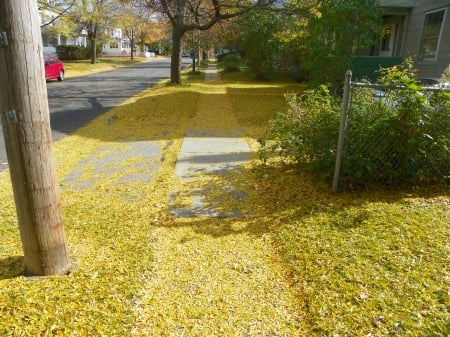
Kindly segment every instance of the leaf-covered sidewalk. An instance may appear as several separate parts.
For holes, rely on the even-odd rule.
[[[169,226],[162,224],[152,232],[154,257],[150,270],[142,280],[143,286],[135,308],[139,313],[137,325],[133,331],[135,336],[296,336],[300,334],[295,299],[286,282],[285,273],[276,262],[271,235],[262,231],[259,236],[255,227],[252,233],[245,229],[251,220],[216,217],[217,213],[205,214],[204,208],[213,209],[228,215],[232,208],[240,214],[239,203],[230,196],[231,182],[225,187],[223,181],[215,181],[215,172],[201,171],[193,178],[181,179],[182,193],[178,193],[178,198],[190,200],[192,192],[199,189],[203,194],[202,204],[214,199],[208,206],[198,206],[199,217],[195,217],[194,211],[188,219],[180,217]],[[238,138],[242,131],[237,122],[223,86],[214,81],[205,83],[209,88],[199,98],[195,115],[190,119],[187,134],[199,137],[234,137]],[[219,156],[217,160],[227,160],[226,156]],[[258,222],[249,225],[258,227]]]

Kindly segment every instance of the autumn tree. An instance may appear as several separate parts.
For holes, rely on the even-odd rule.
[[[41,16],[41,28],[51,25],[56,21],[65,16],[65,14],[69,13],[77,0],[62,0],[54,1],[42,0],[38,0],[38,9]]]
[[[47,37],[56,38],[60,44],[59,36],[67,37],[72,37],[73,33],[76,29],[76,25],[69,14],[75,4],[75,0],[60,0],[56,1],[38,0],[38,7],[41,20],[41,30],[46,33]]]
[[[170,79],[173,84],[181,84],[181,67],[182,39],[186,32],[194,30],[208,30],[218,22],[238,16],[248,12],[254,9],[263,8],[271,4],[275,0],[257,0],[252,2],[245,0],[237,0],[233,1],[229,0],[135,0],[136,2],[164,15],[170,22],[172,30],[171,78]]]
[[[151,32],[151,13],[146,7],[140,6],[134,6],[130,3],[125,3],[122,8],[121,12],[116,18],[117,25],[123,29],[123,31],[129,40],[131,49],[131,59],[133,59],[136,45],[137,44],[143,49],[144,45],[149,39]]]
[[[164,40],[167,36],[171,35],[169,33],[170,30],[167,21],[159,15],[156,15],[153,13],[150,19],[144,23],[137,37],[137,43],[142,47],[146,44],[154,44]]]
[[[185,37],[187,37],[187,45],[191,47],[191,49],[196,49],[194,48],[200,49],[206,51],[214,47],[218,46],[224,37],[223,32],[226,26],[228,26],[230,22],[228,21],[221,21],[216,24],[207,30],[199,31],[192,31],[192,34],[185,34]]]
[[[76,2],[71,11],[71,16],[80,28],[85,28],[87,32],[87,36],[91,50],[91,62],[92,64],[96,63],[96,50],[99,37],[105,27],[113,23],[116,15],[120,12],[121,6],[118,0],[75,0]]]

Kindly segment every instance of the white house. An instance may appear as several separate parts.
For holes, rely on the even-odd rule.
[[[56,54],[56,46],[61,45],[74,45],[86,47],[87,45],[87,32],[84,27],[74,34],[74,37],[66,37],[59,34],[55,34],[52,30],[57,20],[58,14],[48,9],[42,9],[40,11],[42,39],[43,40],[44,54]],[[104,30],[107,41],[108,39],[109,41],[103,44],[102,51],[103,55],[108,56],[124,56],[131,55],[131,44],[129,39],[123,33],[122,29],[118,28],[108,28]],[[144,57],[155,57],[154,53],[149,53],[146,46],[143,51],[137,46],[135,46],[136,50],[134,55]],[[55,0],[47,0],[47,3],[51,5]]]
[[[122,29],[118,28],[109,28],[105,30],[105,35],[109,37],[109,41],[103,44],[102,51],[103,55],[108,56],[127,56],[131,55],[132,46],[130,40],[123,33]],[[143,51],[139,46],[135,45],[135,55],[143,57],[153,57],[156,55],[153,53],[149,53],[146,46]]]
[[[131,52],[131,47],[128,39],[125,39],[122,32],[122,29],[118,28],[109,28],[105,30],[105,35],[109,37],[109,41],[103,44],[102,51],[103,55],[112,56],[116,56],[129,55]]]

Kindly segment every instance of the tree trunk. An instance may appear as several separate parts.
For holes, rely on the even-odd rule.
[[[171,84],[181,84],[181,41],[183,35],[182,31],[179,27],[173,26],[172,37],[172,44],[171,67]]]
[[[97,59],[96,50],[96,38],[94,37],[92,38],[91,39],[91,64],[96,64]]]
[[[42,44],[39,16],[35,0],[2,0],[0,4],[0,32],[4,31],[7,41],[7,46],[4,39],[0,40],[0,112],[12,183],[26,270],[27,275],[41,275],[64,274],[69,271],[69,262],[62,219],[56,173],[52,150],[52,142],[46,84],[44,74]]]
[[[135,38],[134,29],[131,29],[131,36],[130,41],[131,47],[130,45],[131,49],[131,60],[135,59],[134,58],[134,54]]]
[[[90,42],[91,54],[91,64],[95,64],[97,62],[96,45],[97,31],[98,27],[96,23],[94,23],[91,21],[89,25],[90,29],[88,31],[88,37]]]

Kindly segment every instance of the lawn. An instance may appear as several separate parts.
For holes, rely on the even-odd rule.
[[[90,60],[63,61],[65,69],[65,74],[66,78],[81,76],[97,72],[112,70],[117,68],[148,61],[146,60],[148,59],[140,57],[135,57],[132,61],[130,57],[106,57],[102,58],[98,58],[96,64],[91,64]]]
[[[265,164],[259,162],[257,138],[262,135],[274,113],[286,109],[283,95],[287,92],[303,90],[301,85],[287,82],[253,82],[247,73],[223,74],[220,91],[226,94],[232,112],[255,156],[237,175],[215,177],[216,187],[230,183],[248,194],[240,206],[246,217],[225,219],[176,219],[168,216],[168,194],[180,186],[172,172],[184,133],[197,113],[198,103],[209,90],[199,75],[191,76],[185,73],[183,86],[161,86],[144,92],[105,114],[74,134],[55,143],[55,154],[61,187],[61,201],[66,234],[73,267],[68,276],[29,279],[21,275],[24,268],[12,193],[7,171],[0,175],[0,336],[334,336],[445,336],[450,334],[450,197],[448,187],[402,190],[375,189],[343,194],[331,194],[330,182],[318,180],[279,158],[272,158]],[[69,189],[63,182],[79,162],[92,155],[95,149],[105,146],[121,147],[126,141],[155,140],[164,151],[152,181],[145,184],[128,183],[116,184],[113,178],[99,181],[88,190]],[[176,270],[197,270],[196,257],[203,254],[210,264],[201,267],[209,272],[209,279],[195,288],[169,289],[152,284],[164,273],[167,286],[175,276],[165,264],[161,264],[160,244],[171,240],[174,248],[171,263]],[[203,292],[214,298],[216,291],[208,286],[214,279],[220,285],[221,301],[195,301]],[[262,297],[258,304],[251,301],[249,285]],[[253,242],[260,252],[247,251],[248,244]],[[271,316],[286,318],[281,322],[271,321]],[[237,277],[233,283],[225,275]],[[281,288],[269,289],[274,282]],[[228,310],[228,306],[235,308],[232,316]],[[243,262],[253,258],[253,263]]]

